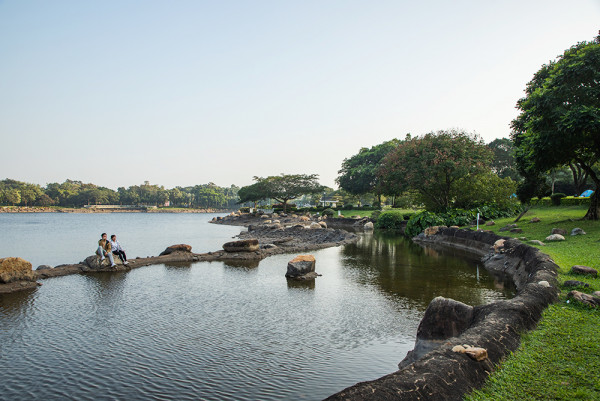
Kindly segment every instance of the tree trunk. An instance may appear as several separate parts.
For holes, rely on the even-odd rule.
[[[596,189],[592,195],[590,199],[590,205],[588,210],[586,214],[583,218],[583,220],[600,220],[600,212],[599,208],[600,206],[598,190],[600,186],[596,182]]]

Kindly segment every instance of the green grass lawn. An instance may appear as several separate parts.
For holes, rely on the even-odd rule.
[[[543,252],[551,256],[560,268],[559,279],[562,289],[559,300],[545,311],[537,329],[523,334],[521,347],[503,362],[498,370],[492,375],[484,388],[465,397],[468,401],[481,400],[600,400],[600,310],[567,301],[566,295],[570,289],[562,288],[562,284],[565,280],[579,280],[589,284],[590,288],[578,288],[578,290],[589,293],[600,290],[600,279],[573,275],[569,273],[571,266],[580,264],[600,270],[600,222],[580,221],[587,210],[586,206],[534,207],[517,223],[522,233],[499,232],[500,228],[513,222],[514,218],[498,219],[495,226],[485,227],[501,235],[518,238],[526,243],[530,240],[541,240],[547,246],[535,246]],[[550,242],[544,241],[553,228],[563,228],[569,232],[564,242]],[[574,227],[581,227],[588,234],[583,236],[569,236]],[[529,223],[534,216],[542,220],[538,223]]]

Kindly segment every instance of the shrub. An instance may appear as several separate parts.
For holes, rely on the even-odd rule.
[[[250,207],[243,207],[239,208],[240,213],[249,213],[250,211]]]
[[[411,238],[416,236],[425,230],[426,227],[444,225],[444,219],[437,214],[432,212],[425,211],[420,213],[416,214],[410,218],[407,224],[405,231],[405,235]]]
[[[403,216],[401,212],[396,210],[387,210],[380,213],[377,219],[375,226],[382,229],[401,229],[403,220],[404,222]]]
[[[324,215],[330,217],[334,215],[335,213],[335,211],[333,209],[329,208],[322,210],[322,215]]]
[[[375,220],[376,222],[382,212],[380,210],[376,210],[371,213],[371,219]]]

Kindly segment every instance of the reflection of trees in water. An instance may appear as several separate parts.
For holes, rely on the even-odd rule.
[[[477,259],[463,251],[452,249],[424,248],[400,236],[386,233],[377,232],[371,235],[363,235],[357,244],[345,246],[342,250],[346,272],[361,284],[375,285],[394,297],[399,297],[410,304],[415,303],[414,307],[418,309],[425,308],[434,297],[439,296],[450,298],[472,305],[482,304],[510,295],[510,291],[505,291],[500,281],[495,280],[485,270],[477,267]]]
[[[260,260],[227,260],[223,262],[226,267],[238,268],[247,269],[254,269],[258,267],[260,262]]]

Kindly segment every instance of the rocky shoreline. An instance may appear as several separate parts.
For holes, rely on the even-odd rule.
[[[45,207],[40,206],[22,207],[23,206],[11,207],[4,206],[0,208],[0,213],[220,213],[227,212],[227,210],[211,209],[175,208],[177,209],[165,208],[147,208],[143,207],[129,208],[79,208]]]
[[[429,305],[419,326],[414,349],[400,362],[398,371],[372,381],[359,383],[331,396],[326,400],[462,400],[465,393],[482,386],[504,358],[519,347],[521,333],[535,328],[544,309],[558,298],[557,275],[558,267],[551,258],[538,250],[512,238],[502,237],[490,232],[464,230],[444,227],[431,227],[414,239],[417,243],[437,247],[458,247],[480,255],[486,269],[497,274],[509,275],[517,287],[517,294],[514,298],[477,306],[472,306],[441,297],[435,298]]]
[[[358,241],[358,236],[345,230],[327,228],[324,221],[319,221],[318,217],[265,215],[246,215],[238,213],[234,213],[224,218],[215,219],[214,223],[243,226],[249,226],[249,230],[242,232],[237,236],[243,241],[257,240],[257,247],[250,250],[228,251],[224,249],[205,253],[193,253],[191,246],[182,244],[169,247],[158,256],[130,259],[128,265],[123,265],[119,259],[115,257],[116,269],[108,266],[106,261],[102,264],[98,263],[98,258],[93,254],[80,263],[59,265],[53,268],[40,266],[37,270],[31,270],[31,264],[21,259],[26,265],[21,266],[22,272],[21,277],[11,275],[10,279],[2,279],[2,267],[0,267],[0,294],[31,289],[39,285],[37,280],[74,274],[87,274],[101,272],[122,272],[148,265],[163,264],[189,264],[207,261],[220,261],[235,265],[257,265],[260,260],[272,255],[303,252],[352,243]],[[273,217],[281,218],[278,223],[273,223]]]

